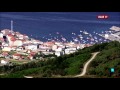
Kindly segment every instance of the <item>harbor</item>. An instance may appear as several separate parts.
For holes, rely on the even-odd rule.
[[[115,26],[112,26],[110,29],[114,30],[114,32],[107,34],[99,34],[99,36],[104,37],[104,38],[109,40],[112,41],[116,41],[120,42],[120,28]]]

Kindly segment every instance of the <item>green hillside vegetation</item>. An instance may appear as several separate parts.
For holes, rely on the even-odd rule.
[[[98,56],[97,54],[97,56],[94,60],[94,61],[91,62],[88,73],[90,75],[96,75],[100,77],[120,77],[120,43],[118,42],[112,42],[110,43],[105,47],[104,48],[101,52],[101,54],[100,52]],[[110,68],[114,68],[115,69],[115,73],[110,73]]]
[[[6,75],[2,76],[0,76],[1,77],[12,77],[10,78],[15,77],[24,77],[22,76],[27,75],[31,74],[34,75],[36,71],[37,72],[38,72],[40,73],[36,74],[37,76],[44,77],[51,77],[53,75],[59,75],[63,76],[68,75],[75,75],[80,73],[83,67],[83,65],[91,56],[91,52],[87,52],[87,50],[84,54],[83,50],[78,50],[80,51],[73,53],[75,54],[66,55],[51,59],[50,59],[46,61],[41,61],[37,60],[37,62],[30,62],[25,64],[19,65],[8,66],[4,66],[0,67],[0,73],[6,73]],[[39,70],[39,69],[42,71],[41,73]]]
[[[8,66],[4,66],[0,67],[0,73],[6,73],[5,75],[1,75],[0,77],[3,78],[23,78],[25,74],[26,75],[30,75],[36,77],[34,78],[41,77],[51,77],[59,75],[60,76],[69,76],[69,75],[73,76],[78,74],[82,71],[83,67],[83,66],[87,60],[91,57],[91,53],[96,52],[100,52],[96,57],[91,63],[89,66],[89,68],[87,74],[90,75],[97,75],[95,76],[100,77],[104,76],[109,77],[120,76],[119,74],[120,72],[120,43],[116,41],[114,41],[114,42],[98,44],[96,44],[90,47],[85,48],[74,53],[69,55],[66,55],[54,58],[50,58],[46,61],[41,61],[37,60],[35,63],[35,61],[31,62],[21,65]],[[115,69],[115,73],[111,75],[110,72],[110,68],[111,68],[114,67]]]

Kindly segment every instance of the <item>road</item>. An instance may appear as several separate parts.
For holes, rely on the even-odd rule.
[[[87,68],[90,63],[96,56],[99,52],[92,53],[93,55],[92,56],[88,61],[87,63],[86,61],[86,65],[85,63],[83,70],[81,74],[74,76],[76,77],[80,77],[85,75],[87,70]]]
[[[34,78],[31,76],[23,76],[26,78]]]

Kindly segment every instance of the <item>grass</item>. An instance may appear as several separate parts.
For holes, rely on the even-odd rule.
[[[74,57],[66,59],[67,62],[69,63],[68,68],[65,68],[65,71],[67,75],[73,75],[77,74],[81,72],[81,67],[82,69],[84,64],[91,56],[91,54],[89,53],[85,53],[87,54],[82,54],[75,56],[75,59]]]
[[[31,61],[29,60],[15,60],[14,59],[10,60],[12,63],[21,64],[27,63]]]
[[[32,68],[20,71],[13,73],[7,74],[3,76],[1,74],[0,78],[24,78],[24,76],[30,75],[34,73],[40,73],[40,72],[42,68],[40,67],[38,68]]]

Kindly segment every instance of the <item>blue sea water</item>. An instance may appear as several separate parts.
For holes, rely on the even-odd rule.
[[[48,38],[52,38],[53,39],[54,37],[61,38],[61,36],[64,37],[69,41],[73,38],[71,37],[75,37],[75,35],[70,34],[75,32],[76,36],[77,37],[80,33],[81,35],[80,30],[84,31],[84,30],[88,32],[89,33],[93,34],[94,31],[98,33],[100,33],[103,31],[109,30],[110,27],[115,26],[119,26],[120,28],[120,12],[0,12],[0,30],[5,29],[10,29],[10,23],[12,19],[14,22],[13,26],[14,30],[20,32],[20,33],[28,35],[30,37],[38,39],[42,41],[48,41]],[[99,15],[107,15],[110,17],[107,19],[98,19],[97,16]]]

